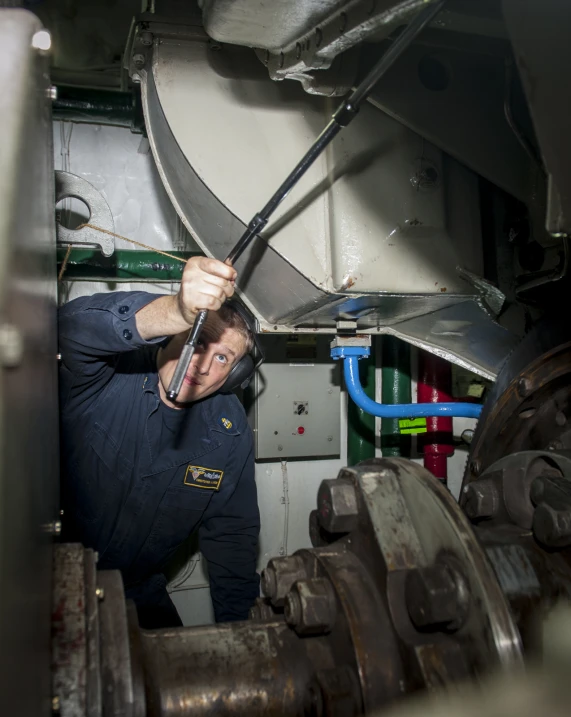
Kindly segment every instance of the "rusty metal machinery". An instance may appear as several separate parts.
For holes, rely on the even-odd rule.
[[[521,667],[531,656],[542,653],[541,626],[560,599],[571,599],[571,452],[569,446],[571,348],[565,327],[540,324],[507,361],[489,398],[473,442],[459,504],[431,473],[414,462],[398,458],[373,459],[341,471],[337,478],[322,481],[309,523],[313,548],[270,560],[262,576],[263,599],[258,597],[249,621],[170,630],[140,631],[134,607],[125,604],[119,572],[96,572],[94,554],[78,545],[58,545],[54,586],[54,692],[61,717],[106,716],[153,717],[215,714],[348,716],[375,713],[407,695],[484,677],[486,673]]]
[[[469,678],[478,678],[497,667],[510,668],[522,665],[524,649],[534,649],[534,634],[530,617],[547,610],[560,595],[571,596],[571,571],[563,552],[542,550],[527,530],[513,529],[509,518],[499,519],[493,528],[474,527],[444,487],[421,466],[403,459],[375,459],[341,471],[338,478],[324,481],[318,493],[316,547],[270,561],[261,579],[266,597],[258,599],[248,622],[154,631],[139,630],[133,606],[125,606],[119,572],[100,572],[96,581],[93,554],[80,546],[60,545],[56,563],[54,655],[56,697],[61,715],[222,715],[367,715],[415,691],[442,687]],[[562,489],[551,469],[542,479],[545,498]]]

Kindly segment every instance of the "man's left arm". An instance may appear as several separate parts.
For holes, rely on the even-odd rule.
[[[227,469],[240,471],[234,492],[222,507],[204,521],[199,530],[200,549],[207,561],[213,607],[217,622],[244,620],[248,618],[249,610],[259,593],[259,577],[256,571],[257,552],[260,521],[254,472],[253,434],[248,430],[240,436],[235,449],[229,458]]]

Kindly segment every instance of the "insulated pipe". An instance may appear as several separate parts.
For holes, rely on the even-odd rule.
[[[384,405],[406,404],[411,402],[410,351],[409,344],[392,336],[383,336],[382,345],[382,401]],[[383,418],[381,426],[381,448],[383,457],[391,457],[410,456],[410,435],[401,434],[398,418]]]
[[[424,456],[424,467],[440,480],[447,481],[447,458],[454,453],[452,430],[452,416],[431,416],[427,419],[426,432],[418,437],[418,444],[422,449]],[[452,401],[451,390],[452,379],[450,363],[425,351],[419,351],[419,358],[417,393],[418,403],[429,403],[440,404]]]
[[[67,258],[64,279],[70,280],[99,281],[103,280],[124,281],[180,281],[186,261],[193,256],[203,256],[202,252],[170,252],[171,256],[167,257],[152,251],[126,250],[115,250],[111,256],[107,257],[103,256],[99,250],[73,248]],[[65,249],[58,248],[57,253],[58,267],[62,264],[67,253]],[[178,257],[179,261],[171,257]]]
[[[360,383],[358,368],[358,359],[369,356],[370,351],[368,347],[338,347],[331,350],[333,360],[344,358],[344,375],[349,394],[353,400],[362,410],[382,418],[409,418],[439,416],[444,416],[478,418],[482,409],[482,405],[458,402],[431,404],[405,404],[390,406],[375,402],[366,395]]]

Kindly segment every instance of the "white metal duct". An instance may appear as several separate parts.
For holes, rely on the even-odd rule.
[[[238,261],[239,288],[265,330],[291,331],[293,327],[332,331],[339,319],[356,319],[363,330],[394,332],[427,348],[443,346],[439,338],[415,341],[406,335],[402,322],[472,301],[476,292],[457,272],[458,265],[481,276],[482,258],[476,175],[378,109],[367,104],[353,124],[341,134],[285,200],[264,233]],[[145,69],[138,69],[148,134],[161,177],[182,220],[207,254],[223,259],[241,235],[252,215],[259,210],[321,131],[335,107],[333,101],[305,94],[296,83],[274,83],[250,50],[226,45],[219,51],[200,39],[156,38],[146,60]],[[461,358],[473,349],[454,348],[449,357],[488,375],[494,375],[497,357]],[[503,357],[507,338],[498,336]],[[463,321],[464,334],[470,330],[473,321]]]

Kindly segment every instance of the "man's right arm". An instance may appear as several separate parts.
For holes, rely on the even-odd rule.
[[[182,277],[179,292],[173,296],[163,296],[142,308],[137,313],[136,320],[138,332],[143,339],[148,340],[161,336],[171,336],[190,330],[198,312],[202,310],[217,311],[228,297],[233,295],[236,272],[233,268],[217,260],[205,257],[194,257],[187,262]]]
[[[145,292],[114,292],[83,297],[72,301],[60,308],[58,316],[59,330],[59,345],[63,367],[76,378],[73,382],[77,386],[77,380],[91,385],[93,389],[113,373],[113,356],[128,352],[153,344],[159,343],[167,337],[189,330],[198,311],[203,309],[218,310],[224,301],[234,293],[235,269],[217,260],[204,257],[194,257],[186,263],[179,291],[176,295],[162,296]]]

